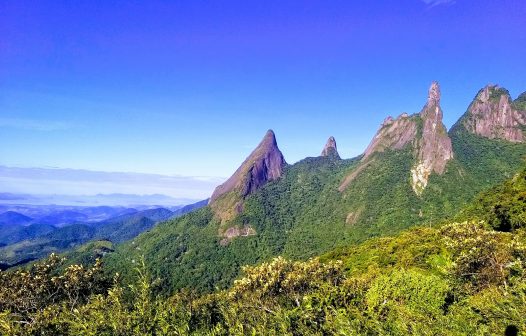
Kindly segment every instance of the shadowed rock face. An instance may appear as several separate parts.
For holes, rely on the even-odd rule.
[[[210,199],[209,203],[212,203],[221,196],[235,190],[239,191],[241,197],[243,198],[257,190],[268,182],[275,180],[282,176],[283,169],[286,165],[285,160],[277,145],[275,135],[273,131],[269,130],[261,142],[229,179],[221,185],[216,188]]]
[[[464,116],[460,121],[464,128],[470,132],[491,139],[501,139],[513,142],[524,142],[525,138],[521,126],[526,125],[526,112],[521,109],[521,96],[513,103],[508,91],[495,85],[489,85],[480,90]]]
[[[337,158],[335,159],[340,159],[340,157],[338,152],[335,138],[331,136],[328,140],[321,153],[321,156],[328,157]]]

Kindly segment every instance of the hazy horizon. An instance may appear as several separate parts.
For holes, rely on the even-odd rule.
[[[154,200],[148,200],[153,196],[163,195],[167,198],[161,204],[178,205],[208,198],[216,186],[224,181],[224,178],[214,177],[195,177],[127,172],[108,172],[74,169],[48,168],[36,168],[8,167],[0,165],[0,191],[5,194],[10,193],[21,195],[26,194],[36,197],[39,204],[45,200],[55,199],[55,203],[67,200],[68,204],[87,202],[92,198],[99,197],[100,201],[92,199],[91,202],[103,204],[115,204],[114,200],[106,196],[112,195],[117,196],[121,195],[136,196],[136,204],[156,204]],[[7,200],[0,199],[0,203],[6,203]]]
[[[335,136],[341,157],[350,158],[363,153],[385,116],[418,113],[425,103],[429,84],[436,79],[441,85],[444,122],[448,129],[466,110],[479,89],[490,83],[506,87],[514,98],[526,90],[526,82],[521,74],[526,72],[525,3],[516,1],[406,0],[393,2],[303,1],[286,0],[278,3],[249,3],[241,1],[199,2],[194,1],[129,3],[46,1],[0,2],[0,142],[0,163],[1,167],[25,170],[15,177],[0,171],[0,190],[35,193],[97,194],[101,193],[162,194],[177,198],[208,198],[216,185],[232,174],[270,128],[275,131],[280,148],[289,164],[319,154],[329,136]],[[78,170],[103,173],[94,180],[84,176],[80,183],[62,178],[45,179],[35,172],[39,169]],[[99,181],[116,172],[128,178],[114,185]]]

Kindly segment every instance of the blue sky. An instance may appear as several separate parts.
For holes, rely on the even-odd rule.
[[[437,79],[442,85],[444,120],[449,128],[463,112],[478,90],[490,82],[508,88],[513,97],[526,90],[526,1],[500,0],[307,1],[199,1],[0,1],[0,165],[12,167],[53,167],[115,172],[133,172],[165,175],[227,177],[234,171],[270,127],[276,132],[279,145],[289,163],[319,154],[328,136],[335,136],[342,156],[348,158],[362,153],[385,116],[419,112],[424,103],[430,82]],[[137,185],[137,192],[146,191],[146,185]]]

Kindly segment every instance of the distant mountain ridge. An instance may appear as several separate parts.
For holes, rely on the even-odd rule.
[[[28,224],[33,221],[33,218],[24,215],[14,211],[8,211],[0,214],[0,226],[3,225],[24,225]]]
[[[77,247],[90,241],[105,240],[117,244],[133,238],[139,234],[152,228],[159,222],[177,217],[206,205],[206,201],[201,201],[177,209],[175,212],[165,208],[148,209],[139,211],[134,209],[103,207],[97,207],[85,209],[86,212],[96,215],[112,213],[116,216],[96,222],[76,222],[78,213],[58,212],[59,217],[63,219],[68,216],[73,221],[65,223],[69,225],[52,225],[46,222],[58,223],[57,221],[44,217],[40,222],[29,218],[29,225],[9,225],[0,232],[0,263],[4,269],[12,265],[17,265],[44,257],[53,252],[64,252]],[[4,217],[12,218],[13,214],[9,214]],[[87,214],[81,214],[84,219]]]
[[[161,194],[153,194],[145,195],[116,193],[106,194],[84,195],[54,194],[0,193],[0,204],[5,205],[28,205],[39,206],[54,205],[68,207],[95,207],[99,206],[103,207],[107,206],[114,207],[123,206],[121,207],[157,206],[161,205],[168,206],[178,206],[188,204],[201,198],[176,198]],[[24,179],[23,173],[11,177],[9,175],[11,170],[29,170],[33,173],[32,169],[26,168],[13,168],[0,166],[0,181],[2,178],[2,173],[13,179],[19,178]],[[53,174],[59,174],[62,170],[57,170]],[[213,183],[216,179],[212,179],[208,183]],[[102,180],[108,180],[107,176]],[[31,177],[26,178],[31,180]],[[156,183],[161,183],[157,180]]]

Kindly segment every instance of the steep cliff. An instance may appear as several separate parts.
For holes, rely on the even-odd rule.
[[[379,129],[364,153],[363,161],[365,161],[373,154],[377,152],[382,152],[388,149],[398,150],[403,148],[414,140],[417,134],[417,123],[414,116],[410,116],[405,112],[395,119],[389,116],[384,120]]]
[[[272,130],[268,130],[261,142],[228,180],[216,188],[211,197],[209,203],[216,214],[223,221],[229,220],[242,211],[243,205],[243,199],[265,185],[267,182],[275,180],[282,176],[284,168],[287,164],[281,152],[278,147],[274,132]]]
[[[363,170],[367,168],[374,159],[374,154],[392,150],[396,151],[411,146],[415,161],[410,171],[412,189],[416,194],[420,195],[427,185],[429,177],[432,173],[443,174],[447,163],[453,156],[452,143],[442,122],[442,111],[440,105],[440,89],[437,82],[433,82],[429,90],[427,102],[419,114],[409,115],[405,112],[395,119],[389,117],[384,120],[379,129],[364,153],[361,164],[344,179],[339,188],[340,192],[345,190],[349,185]]]
[[[433,82],[429,90],[428,99],[426,104],[419,115],[422,121],[422,133],[416,143],[417,161],[411,171],[412,185],[413,189],[417,194],[421,194],[426,187],[431,173],[443,174],[448,161],[453,158],[452,142],[442,121],[443,115],[440,105],[440,101],[441,95],[439,86],[437,82]]]
[[[513,102],[508,91],[496,85],[489,85],[480,90],[466,112],[453,128],[456,129],[461,127],[474,134],[491,139],[501,139],[513,142],[524,142],[526,138],[524,134],[523,129],[526,124],[526,98],[524,94],[520,95],[515,102]]]

